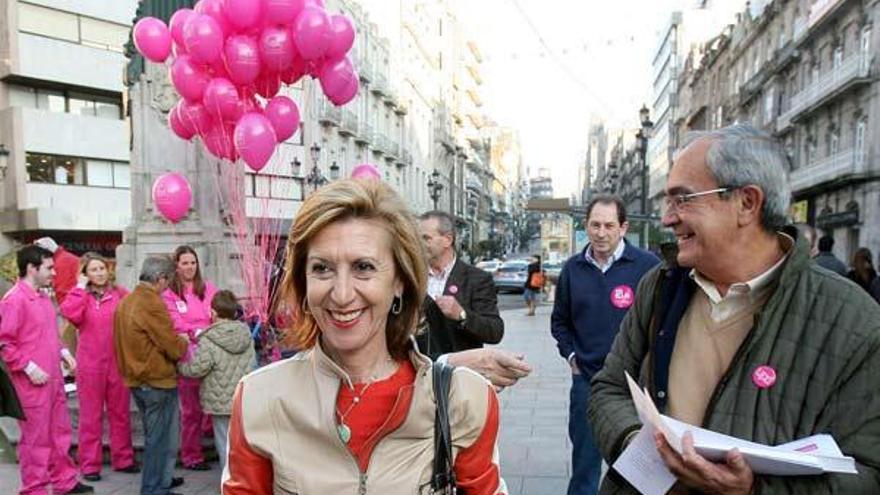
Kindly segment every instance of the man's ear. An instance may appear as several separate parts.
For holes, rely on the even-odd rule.
[[[739,189],[737,206],[738,210],[738,221],[739,225],[744,226],[754,222],[761,223],[762,208],[766,198],[762,189],[755,185],[748,185]]]

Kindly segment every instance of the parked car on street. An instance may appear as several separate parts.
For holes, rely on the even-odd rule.
[[[543,268],[548,279],[551,283],[556,284],[558,280],[562,267],[562,262],[547,262],[543,264]]]
[[[498,269],[501,266],[502,262],[498,260],[488,260],[484,261],[481,261],[476,264],[476,267],[489,273],[494,274]]]
[[[528,262],[520,259],[515,261],[508,261],[503,263],[494,274],[494,278],[496,290],[500,291],[505,290],[521,293],[524,291],[524,286],[526,281],[528,268]]]

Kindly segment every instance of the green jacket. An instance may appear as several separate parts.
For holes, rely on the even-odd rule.
[[[859,475],[835,474],[798,477],[756,476],[754,494],[829,494],[864,495],[880,493],[880,307],[859,286],[810,262],[807,245],[800,241],[783,268],[776,290],[756,318],[756,324],[740,347],[708,406],[703,428],[772,446],[819,433],[831,433],[845,454],[855,458]],[[647,274],[638,287],[636,302],[627,315],[602,370],[593,377],[589,418],[597,444],[610,465],[620,453],[627,434],[641,427],[624,378],[626,370],[657,398],[658,354],[655,348],[661,323],[657,317],[665,297],[658,283],[681,271],[662,266]],[[771,388],[760,390],[752,383],[751,374],[760,365],[771,365],[777,372],[777,381]],[[603,481],[600,494],[638,493],[615,472]]]
[[[247,325],[239,321],[222,321],[211,326],[200,335],[198,346],[189,361],[178,364],[178,370],[183,375],[191,377],[203,377],[200,387],[200,404],[206,413],[214,415],[231,415],[233,394],[240,379],[255,368],[256,358],[252,339]]]

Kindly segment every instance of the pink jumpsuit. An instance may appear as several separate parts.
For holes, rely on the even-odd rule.
[[[183,465],[189,467],[204,462],[201,444],[201,435],[205,423],[210,424],[209,417],[203,413],[200,403],[199,394],[200,379],[180,376],[178,380],[178,392],[181,412],[180,429],[181,461]],[[186,287],[183,300],[168,288],[163,294],[163,298],[178,333],[186,335],[193,339],[197,329],[205,329],[211,325],[211,302],[217,290],[211,283],[205,282],[204,300],[200,300],[193,292],[191,286]],[[183,359],[190,359],[190,350]]]
[[[80,405],[78,454],[81,471],[87,474],[100,473],[102,465],[102,449],[103,411],[106,404],[110,435],[111,463],[113,469],[120,470],[135,464],[132,445],[130,415],[130,394],[118,370],[113,341],[113,315],[118,304],[128,292],[122,287],[113,288],[100,296],[78,287],[70,291],[60,306],[61,313],[78,329],[77,367],[76,382]]]
[[[47,494],[50,483],[55,493],[65,493],[77,485],[77,469],[68,452],[71,444],[72,427],[67,407],[60,362],[62,350],[54,307],[48,296],[33,289],[29,284],[21,280],[4,296],[0,306],[0,354],[10,370],[12,382],[22,404],[26,419],[19,421],[21,435],[18,450],[21,478],[21,494]],[[42,385],[33,385],[24,370],[32,361],[48,375],[48,381]]]

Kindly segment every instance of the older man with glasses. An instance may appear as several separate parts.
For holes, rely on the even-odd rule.
[[[841,493],[852,494],[880,493],[880,380],[880,308],[860,288],[810,263],[809,245],[779,232],[786,222],[790,194],[783,150],[773,139],[749,126],[739,125],[689,136],[675,160],[667,181],[662,224],[672,229],[678,241],[677,266],[662,266],[645,277],[602,370],[594,377],[590,418],[600,450],[611,464],[638,432],[640,423],[628,391],[625,371],[647,388],[661,412],[682,421],[750,441],[776,445],[821,432],[834,436],[844,454],[854,457],[859,474],[785,477],[754,474],[742,455],[732,451],[722,463],[710,462],[695,452],[691,441],[685,440],[681,456],[660,436],[654,438],[659,455],[679,480],[672,493],[785,494]],[[600,493],[637,493],[614,471],[604,481]]]

